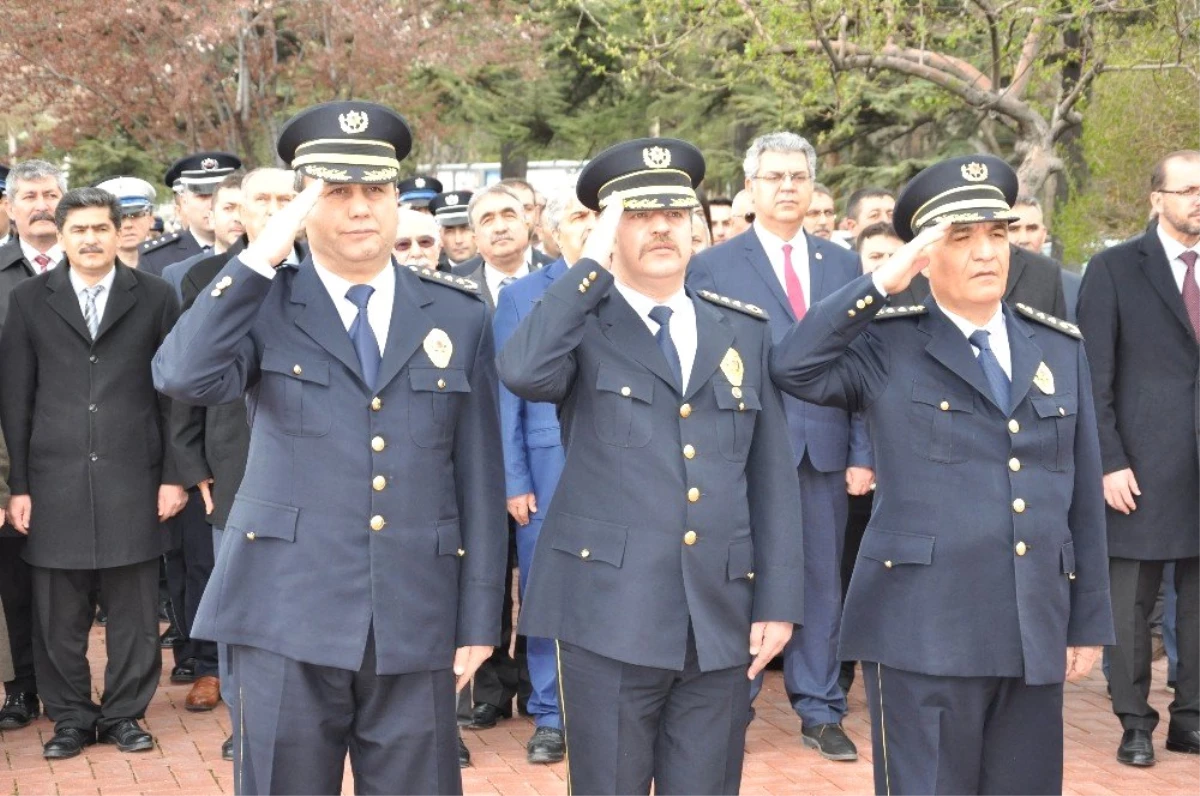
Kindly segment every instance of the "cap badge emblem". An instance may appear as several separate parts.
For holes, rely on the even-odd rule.
[[[962,177],[969,182],[981,182],[987,179],[988,175],[988,170],[985,164],[977,162],[971,162],[962,166],[961,171]]]
[[[349,112],[339,115],[338,119],[341,130],[347,134],[358,134],[366,131],[368,127],[369,121],[365,112],[357,111],[349,111]]]
[[[449,206],[454,206],[459,204],[459,196],[456,194],[449,194],[446,198],[446,204]]]
[[[426,184],[425,178],[415,178],[414,183],[415,187],[420,188],[424,188]]]
[[[652,169],[663,169],[669,167],[671,163],[671,154],[669,150],[663,147],[657,146],[645,148],[643,151],[643,159],[646,166]]]
[[[219,165],[218,161],[214,158],[209,157],[202,160],[200,165],[202,170],[209,171],[217,169]]]

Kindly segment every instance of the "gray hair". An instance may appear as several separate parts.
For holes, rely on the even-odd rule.
[[[555,192],[548,197],[543,211],[542,218],[543,225],[547,231],[552,232],[556,231],[560,225],[567,208],[576,198],[576,189],[572,187]]]
[[[512,198],[517,204],[523,217],[524,211],[523,201],[513,191],[509,186],[502,183],[495,183],[473,194],[467,206],[467,216],[472,231],[475,227],[474,210],[477,205],[484,197],[501,195]],[[530,221],[526,219],[526,225]]]
[[[747,150],[743,165],[745,177],[749,179],[757,175],[761,155],[766,152],[803,152],[807,160],[810,178],[816,180],[816,153],[814,147],[803,137],[787,131],[779,131],[756,137]]]
[[[21,180],[30,181],[41,180],[47,178],[54,178],[61,192],[66,193],[67,189],[67,178],[61,169],[44,160],[25,160],[13,166],[6,181],[6,194],[10,196],[15,194],[17,185]]]

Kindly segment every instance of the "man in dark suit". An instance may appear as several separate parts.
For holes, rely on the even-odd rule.
[[[1040,201],[1035,196],[1023,195],[1018,197],[1013,207],[1013,212],[1017,217],[1010,226],[1009,231],[1010,244],[1038,255],[1043,253],[1048,234]],[[1081,275],[1060,265],[1059,274],[1063,289],[1066,319],[1073,322],[1076,320],[1076,313],[1081,281]]]
[[[579,176],[578,197],[590,209],[606,208],[584,249],[583,257],[545,291],[540,304],[522,321],[497,360],[506,386],[528,401],[558,404],[568,458],[537,545],[520,625],[525,635],[557,639],[570,791],[595,794],[649,793],[738,793],[749,702],[747,683],[783,648],[803,613],[803,544],[793,519],[799,510],[782,402],[765,369],[772,340],[763,309],[711,293],[684,289],[696,185],[704,175],[704,158],[692,145],[672,139],[643,139],[613,146],[593,159]]]
[[[803,626],[796,629],[784,654],[785,686],[793,707],[802,722],[802,741],[828,759],[850,761],[857,759],[856,747],[840,726],[848,705],[838,682],[840,671],[837,642],[841,611],[840,565],[848,513],[848,493],[863,494],[873,481],[869,444],[859,428],[852,438],[852,424],[862,424],[843,409],[814,406],[787,396],[784,400],[802,514],[791,518],[797,533],[802,525],[805,549],[805,610]],[[855,279],[861,272],[857,256],[834,243],[805,233],[802,226],[813,191],[817,158],[810,144],[797,134],[782,132],[759,137],[750,145],[744,166],[747,188],[754,198],[755,220],[750,230],[695,257],[687,270],[690,285],[741,299],[763,308],[770,314],[773,338],[777,340],[806,313],[808,306]],[[754,683],[753,700],[762,681]]]
[[[385,106],[346,100],[310,107],[285,124],[277,150],[307,180],[307,188],[269,221],[258,239],[228,263],[176,326],[154,360],[159,387],[177,399],[210,407],[247,395],[251,428],[246,471],[229,513],[217,563],[192,632],[228,644],[237,697],[234,731],[235,771],[239,793],[340,793],[347,753],[362,793],[460,793],[455,728],[455,687],[463,687],[497,642],[505,546],[504,532],[494,520],[505,511],[500,458],[480,457],[478,450],[500,449],[493,348],[488,311],[476,292],[437,272],[396,267],[391,256],[397,221],[395,178],[413,139],[405,120]],[[283,268],[303,221],[312,253],[296,268]]]
[[[178,303],[166,283],[123,266],[116,260],[120,207],[116,197],[98,189],[84,188],[67,193],[58,204],[55,218],[66,255],[63,266],[18,285],[10,298],[10,314],[0,338],[0,358],[6,376],[0,386],[0,416],[12,457],[12,525],[29,539],[23,555],[33,568],[35,666],[41,696],[56,724],[55,736],[44,747],[45,758],[73,757],[98,739],[130,752],[153,748],[153,738],[137,724],[155,691],[162,661],[157,641],[158,558],[163,546],[160,523],[182,509],[184,502],[166,432],[168,402],[153,389],[149,360],[178,317]],[[109,660],[101,704],[94,704],[86,647],[93,616],[90,593],[99,587],[109,613],[106,648]]]
[[[1178,666],[1166,745],[1171,752],[1200,753],[1198,715],[1200,711],[1198,586],[1200,582],[1200,499],[1200,440],[1197,436],[1197,396],[1200,365],[1200,289],[1197,261],[1200,250],[1200,151],[1180,151],[1163,159],[1152,172],[1150,200],[1158,218],[1145,233],[1094,256],[1088,266],[1080,295],[1079,316],[1092,366],[1103,465],[1110,566],[1118,645],[1111,652],[1110,680],[1113,708],[1125,730],[1116,757],[1122,763],[1146,767],[1154,762],[1152,734],[1160,716],[1147,702],[1151,679],[1150,622],[1166,562],[1175,562]]]
[[[63,257],[53,213],[66,189],[66,178],[58,168],[44,161],[30,160],[14,165],[7,178],[6,189],[15,235],[0,250],[0,329],[4,327],[12,291],[28,278],[55,268]],[[33,656],[33,613],[31,569],[22,556],[27,540],[10,525],[0,523],[0,591],[9,631],[9,643],[15,675],[5,683],[6,698],[0,709],[0,730],[10,731],[26,726],[41,713]]]
[[[211,216],[213,193],[223,179],[242,166],[242,162],[237,156],[223,152],[199,152],[177,160],[164,175],[164,183],[176,193],[176,212],[183,226],[180,231],[158,237],[143,244],[140,251],[138,269],[155,275],[161,275],[166,266],[212,249],[214,242],[213,224]]]
[[[1063,681],[1083,678],[1112,637],[1100,462],[1087,362],[1076,326],[1025,306],[1004,306],[1010,209],[1017,187],[1016,173],[1000,158],[978,155],[942,161],[915,176],[898,199],[893,221],[905,245],[885,264],[818,303],[773,352],[771,373],[781,388],[809,401],[861,411],[868,417],[879,476],[874,508],[847,597],[841,640],[842,656],[862,661],[871,720],[877,794],[1061,794],[1063,759]],[[927,266],[934,295],[927,304],[895,308],[886,301]]]

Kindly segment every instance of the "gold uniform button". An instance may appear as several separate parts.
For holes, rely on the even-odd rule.
[[[1015,551],[1018,556],[1024,556],[1028,550],[1027,545],[1023,541],[1019,541],[1015,547]]]
[[[731,392],[732,396],[736,399],[741,399],[743,396],[742,390],[738,387],[733,387]]]
[[[1015,434],[1020,431],[1020,424],[1015,419],[1011,419],[1008,423],[1008,429],[1010,433]]]
[[[374,515],[370,521],[370,526],[372,530],[377,531],[381,530],[385,526],[385,521],[383,517],[379,515]]]
[[[1076,573],[1072,572],[1068,574],[1068,579],[1073,581],[1076,580]]]
[[[890,560],[886,560],[884,563],[885,568],[889,569],[893,567],[893,562]]]
[[[466,551],[462,548],[458,548],[456,552],[456,555],[461,558],[465,556]]]
[[[210,295],[215,298],[222,296],[222,289],[218,288],[214,288],[211,292]]]
[[[861,299],[856,302],[856,307],[860,310],[865,309],[867,305],[865,299]]]
[[[685,419],[689,417],[692,411],[692,407],[687,402],[680,407],[679,413],[681,417]]]
[[[217,284],[223,289],[227,288],[233,284],[232,278],[227,275]]]
[[[598,275],[597,271],[592,271],[588,274],[588,278],[593,281],[597,279]]]
[[[869,296],[864,297],[863,302],[864,300],[865,304],[869,306],[869,305],[873,304],[873,296],[867,295]]]
[[[292,368],[294,375],[301,375],[303,372],[301,365],[297,364]]]
[[[696,451],[694,446],[690,444],[686,444],[683,449],[683,454],[686,458],[690,460],[695,457]]]
[[[693,503],[697,502],[700,498],[700,489],[693,487],[688,490],[687,495],[688,500]]]
[[[691,546],[695,544],[697,540],[697,535],[695,531],[688,530],[684,535],[683,540],[686,545]]]
[[[851,309],[847,311],[848,317],[852,318],[856,316],[856,310],[852,309]]]
[[[939,405],[940,410],[944,411],[948,411],[950,409],[950,405],[948,401],[942,401]]]
[[[446,385],[446,383],[444,379],[440,379],[437,381],[437,385],[438,389],[445,389]]]
[[[253,532],[248,532],[246,535],[247,540],[252,541],[256,540],[256,534]]]
[[[589,549],[585,548],[580,551],[580,557],[584,559],[589,558],[591,554]]]
[[[590,279],[586,277],[582,280],[581,284],[586,287],[590,287],[591,283]]]
[[[1013,501],[1012,506],[1014,512],[1019,514],[1024,512],[1026,509],[1026,503],[1022,498],[1018,498]]]
[[[1009,468],[1012,472],[1016,472],[1020,471],[1021,467],[1021,463],[1018,459],[1014,457],[1009,460],[1008,464]]]
[[[372,488],[376,491],[382,491],[386,488],[387,482],[386,476],[378,475],[372,479]]]
[[[578,291],[582,294],[587,292],[587,288],[585,285],[581,284],[578,287]]]
[[[746,407],[744,403],[739,403],[738,408],[739,411],[744,411]]]
[[[1058,407],[1058,412],[1060,416],[1064,416],[1066,415],[1066,411],[1064,407]]]
[[[371,447],[374,452],[382,452],[385,448],[386,444],[384,438],[377,436],[371,439]]]
[[[754,580],[755,578],[755,574],[752,570],[746,574],[746,578],[749,580]]]
[[[374,397],[370,403],[370,407],[372,411],[379,411],[382,407],[382,400],[378,397]]]
[[[620,390],[620,394],[625,397],[629,397],[631,394],[631,388],[628,386],[623,386]]]

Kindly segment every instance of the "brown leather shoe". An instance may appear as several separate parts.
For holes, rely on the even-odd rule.
[[[188,711],[197,712],[212,711],[220,701],[220,679],[215,676],[201,676],[196,679],[185,700],[185,706]]]

